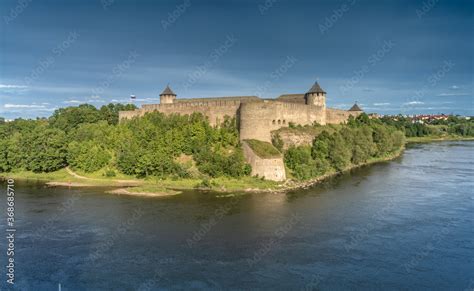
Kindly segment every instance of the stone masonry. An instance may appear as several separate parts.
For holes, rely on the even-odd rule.
[[[326,108],[326,92],[316,82],[306,94],[292,94],[282,95],[275,99],[262,99],[256,96],[244,96],[212,98],[177,99],[177,95],[167,86],[160,96],[160,104],[152,104],[142,105],[142,108],[131,111],[120,111],[119,116],[120,120],[129,119],[142,116],[148,112],[158,111],[167,114],[190,114],[198,112],[206,116],[212,126],[217,126],[224,120],[225,116],[235,117],[238,121],[241,140],[252,139],[271,142],[271,132],[283,127],[288,127],[290,123],[304,125],[309,125],[316,122],[322,125],[345,123],[349,117],[358,115],[363,112],[356,104],[349,110]],[[253,168],[252,174],[272,180],[280,181],[286,178],[282,157],[279,161],[265,161],[265,159],[258,159],[250,153],[251,149],[247,146],[243,149],[247,160]]]

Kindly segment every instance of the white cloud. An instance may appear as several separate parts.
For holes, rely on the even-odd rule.
[[[4,84],[0,84],[0,89],[23,89],[28,87],[26,86],[16,85]]]
[[[161,99],[157,98],[138,98],[133,100],[136,100],[134,101],[145,102],[149,102],[158,101]]]
[[[390,105],[390,103],[373,103],[374,106],[385,106]]]
[[[440,97],[455,96],[466,96],[471,94],[468,93],[443,93],[436,95]]]
[[[76,104],[83,103],[82,101],[76,100],[70,100],[66,101],[63,101],[63,103],[72,104]]]
[[[5,104],[4,107],[7,108],[45,108],[45,106],[43,105],[27,104]]]
[[[459,89],[459,86],[455,85],[452,85],[450,88],[450,89],[455,90]]]
[[[413,101],[404,103],[406,105],[415,105],[424,104],[424,102],[418,101]]]

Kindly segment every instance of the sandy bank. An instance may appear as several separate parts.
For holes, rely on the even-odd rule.
[[[133,188],[119,188],[121,189],[110,190],[112,191],[107,191],[106,193],[122,195],[140,196],[151,197],[159,197],[172,196],[177,195],[183,193],[181,192],[172,190],[168,190],[160,192],[141,192],[137,191],[137,192],[133,191]]]

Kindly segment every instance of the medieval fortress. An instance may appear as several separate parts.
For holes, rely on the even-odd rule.
[[[148,112],[158,111],[167,114],[190,114],[198,112],[206,116],[212,126],[217,126],[224,120],[225,116],[235,117],[239,126],[240,138],[243,143],[245,157],[252,167],[252,174],[272,180],[282,181],[286,179],[285,170],[282,158],[270,159],[263,159],[255,155],[244,140],[254,139],[271,143],[271,132],[284,127],[288,127],[290,123],[297,125],[310,125],[316,122],[321,125],[345,123],[349,117],[359,115],[362,111],[356,104],[349,110],[326,108],[326,93],[317,82],[305,94],[290,94],[282,95],[275,99],[262,99],[256,96],[244,96],[209,98],[177,99],[177,95],[168,87],[160,94],[160,104],[147,104],[138,109],[131,111],[120,111],[119,116],[120,120],[143,116]]]

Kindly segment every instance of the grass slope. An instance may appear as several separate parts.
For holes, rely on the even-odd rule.
[[[257,155],[261,158],[267,159],[274,158],[278,158],[282,156],[280,152],[277,148],[276,148],[270,143],[252,139],[248,139],[250,140],[245,140],[250,147],[254,152]]]

